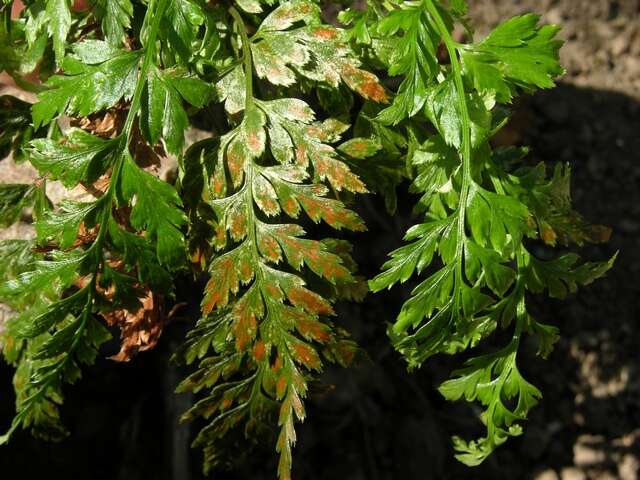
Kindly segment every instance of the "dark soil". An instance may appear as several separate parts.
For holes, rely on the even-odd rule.
[[[362,305],[343,307],[340,317],[369,355],[350,370],[330,370],[309,395],[308,420],[300,428],[295,457],[295,478],[306,480],[552,479],[637,479],[640,462],[640,329],[636,323],[640,294],[640,6],[640,0],[481,0],[474,2],[473,13],[480,34],[504,17],[529,10],[544,12],[544,20],[563,24],[567,42],[562,54],[568,73],[557,89],[522,99],[516,106],[516,115],[499,141],[532,146],[532,159],[572,164],[575,206],[592,222],[610,225],[614,232],[610,244],[583,248],[584,257],[603,260],[619,250],[618,261],[609,276],[563,302],[533,299],[533,311],[540,320],[560,326],[563,338],[548,361],[536,358],[526,345],[521,360],[526,377],[543,391],[544,398],[527,423],[524,435],[501,448],[482,466],[471,470],[454,461],[449,436],[456,433],[468,436],[482,432],[474,410],[470,405],[444,403],[435,388],[459,362],[437,357],[417,372],[408,374],[399,356],[390,348],[384,332],[407,292],[399,289],[367,298]],[[200,478],[198,451],[189,451],[189,426],[177,426],[177,418],[192,399],[171,394],[183,371],[166,363],[170,351],[178,346],[189,322],[176,319],[155,351],[142,354],[130,364],[98,363],[77,386],[69,389],[63,416],[72,433],[67,441],[54,445],[38,442],[24,433],[17,434],[11,445],[0,450],[0,473],[8,478],[78,478],[119,480]],[[371,199],[362,211],[371,231],[354,239],[363,274],[373,276],[391,247],[399,244],[411,217],[386,217],[381,203]],[[215,479],[274,479],[275,459],[270,442],[263,441],[248,452],[246,441],[238,437],[232,472],[221,472]],[[0,397],[0,423],[5,426],[12,414],[12,397]],[[11,371],[0,366],[0,385],[10,385]],[[400,211],[408,212],[414,198],[400,198]],[[197,313],[184,311],[185,319]]]

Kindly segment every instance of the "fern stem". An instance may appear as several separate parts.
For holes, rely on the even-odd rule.
[[[457,288],[461,288],[464,282],[462,273],[463,255],[463,240],[466,236],[465,228],[467,203],[472,180],[471,171],[472,152],[471,141],[470,116],[465,93],[461,67],[457,54],[457,43],[453,39],[436,5],[433,0],[425,0],[425,5],[441,37],[449,56],[451,64],[451,70],[456,90],[458,105],[462,127],[462,147],[461,151],[463,172],[461,190],[458,208],[457,243],[456,252],[456,280]],[[459,296],[455,302],[459,307]]]
[[[232,16],[237,27],[242,41],[242,49],[245,77],[245,110],[253,103],[253,72],[252,57],[250,45],[250,40],[243,20],[240,14],[235,7],[231,6],[229,10],[230,15]]]
[[[256,221],[253,193],[254,163],[253,158],[249,158],[246,162],[244,167],[245,171],[245,184],[247,227],[247,240],[251,242],[252,253],[259,268],[256,269],[256,278],[261,279],[263,274],[261,266],[262,265],[257,242]],[[253,63],[249,37],[243,20],[240,14],[235,7],[230,7],[229,12],[233,18],[241,38],[242,44],[243,66],[245,77],[245,106],[244,115],[246,115],[249,109],[253,107],[254,102],[253,93]]]
[[[143,62],[140,68],[138,80],[131,103],[129,111],[123,129],[124,139],[128,144],[133,123],[140,107],[141,100],[144,88],[146,84],[146,78],[150,67],[154,57],[156,42],[160,24],[167,6],[168,0],[157,0],[157,4],[154,0],[146,12],[144,24],[146,24],[148,18],[152,18],[150,26],[145,48],[144,49],[144,57]]]

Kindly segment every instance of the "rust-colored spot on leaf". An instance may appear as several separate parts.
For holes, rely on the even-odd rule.
[[[316,222],[323,220],[332,227],[337,228],[347,228],[354,231],[364,231],[366,227],[358,215],[344,207],[340,202],[333,200],[319,198],[301,197],[300,201],[308,216]]]
[[[279,399],[283,397],[286,392],[288,385],[287,379],[285,375],[283,374],[281,375],[280,375],[276,383],[276,395]]]
[[[250,281],[253,276],[253,267],[249,258],[242,257],[239,261],[239,268],[238,268],[240,280],[244,283]]]
[[[254,313],[243,309],[239,313],[237,318],[233,325],[233,329],[236,342],[236,347],[238,351],[244,351],[255,338],[257,331],[257,322]]]
[[[290,216],[296,218],[299,213],[299,205],[297,201],[291,195],[282,202],[282,206],[285,212]]]
[[[227,151],[227,163],[233,184],[237,187],[241,184],[243,176],[243,171],[246,158],[246,153],[241,143],[236,139],[230,146]]]
[[[242,272],[240,277],[236,268],[237,255],[230,255],[216,259],[212,264],[210,268],[211,276],[205,288],[205,296],[202,303],[202,311],[204,315],[210,314],[216,307],[221,308],[227,305],[229,301],[229,293],[238,291],[240,279],[246,284],[253,276],[253,269],[246,272]]]
[[[256,152],[260,151],[262,148],[262,142],[260,138],[257,134],[258,133],[251,131],[247,136],[247,142],[251,150],[251,151]]]
[[[222,224],[217,224],[215,230],[215,237],[214,242],[217,249],[223,248],[226,244],[227,237],[226,232],[226,230]]]
[[[369,147],[368,143],[364,141],[354,141],[350,143],[350,147],[356,152],[360,153],[364,153],[368,151]]]
[[[329,303],[320,296],[309,290],[303,287],[292,287],[287,292],[288,300],[295,306],[300,307],[311,313],[321,315],[323,314],[328,315],[333,315],[334,313],[333,309]]]
[[[379,103],[388,103],[388,97],[384,89],[380,83],[376,79],[375,81],[369,80],[362,83],[359,90],[364,97]]]
[[[253,350],[253,355],[256,361],[260,362],[265,359],[266,352],[266,348],[265,344],[262,340],[258,340],[255,344]]]
[[[296,162],[300,165],[307,166],[308,162],[307,150],[305,146],[299,143],[296,147],[295,154],[296,158]]]
[[[337,30],[332,28],[326,27],[318,27],[312,33],[314,37],[325,40],[330,40],[335,38],[338,34]]]
[[[347,165],[329,156],[321,156],[313,159],[313,164],[317,174],[322,179],[327,179],[334,189],[340,191],[344,189],[356,193],[366,193],[367,190],[360,178],[351,172]]]
[[[202,311],[204,315],[210,314],[216,306],[221,303],[222,299],[222,292],[218,290],[213,279],[210,279],[205,288],[206,293],[205,298],[202,305]]]
[[[233,209],[229,214],[228,220],[229,228],[231,235],[234,240],[239,240],[245,237],[247,233],[247,219],[244,210],[240,209]]]
[[[319,370],[321,366],[321,362],[319,357],[317,353],[313,348],[306,344],[301,342],[296,342],[293,346],[294,353],[294,357],[298,363],[300,363],[306,367],[310,369]]]
[[[225,398],[221,401],[220,406],[220,410],[222,411],[226,410],[231,406],[233,402],[232,399],[228,398]]]
[[[317,320],[307,317],[297,319],[296,328],[303,337],[307,339],[312,339],[320,343],[327,343],[331,338],[328,327]]]
[[[260,252],[264,257],[273,262],[277,263],[282,259],[281,251],[280,247],[278,243],[272,236],[268,235],[262,235],[258,240],[258,244]]]
[[[219,198],[225,193],[226,185],[224,177],[221,175],[216,175],[218,174],[214,175],[213,180],[212,186],[213,192],[216,198]]]
[[[380,103],[388,103],[388,97],[382,85],[377,77],[373,74],[365,70],[360,69],[345,61],[341,66],[340,74],[342,78],[347,84],[351,88],[356,91],[365,98]]]
[[[265,283],[263,287],[267,294],[272,297],[276,298],[280,298],[281,296],[281,292],[279,288],[275,285],[271,283]]]

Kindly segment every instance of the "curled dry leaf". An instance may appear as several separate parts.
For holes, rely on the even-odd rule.
[[[148,289],[144,289],[144,295],[140,298],[141,306],[135,312],[123,309],[111,312],[100,313],[109,326],[118,326],[121,331],[121,347],[119,352],[109,358],[119,362],[126,362],[139,352],[151,349],[156,345],[162,333],[164,322],[164,314],[162,297]]]
[[[77,248],[83,245],[87,244],[91,244],[96,239],[99,230],[99,226],[87,229],[83,221],[79,227],[77,237],[71,248]]]
[[[107,190],[109,186],[111,179],[111,173],[100,176],[93,184],[86,183],[82,183],[73,191],[77,191],[77,195],[74,196],[80,200],[85,199],[90,200],[93,198],[97,199],[101,197]]]
[[[167,316],[164,312],[164,303],[162,295],[151,291],[148,287],[140,288],[138,299],[140,303],[139,308],[135,310],[121,309],[99,312],[109,327],[117,326],[121,331],[121,347],[118,353],[110,357],[113,361],[128,362],[139,352],[154,348],[161,336],[166,318],[172,316],[180,305],[176,305]],[[95,288],[110,302],[114,296],[114,287],[101,288],[98,283]],[[90,281],[90,277],[84,276],[76,279],[75,286],[80,289],[84,288]],[[117,270],[124,265],[122,261],[111,261],[109,267]]]
[[[102,112],[75,119],[71,119],[70,126],[78,127],[99,137],[104,138],[115,138],[120,132],[124,123],[127,111],[124,105],[120,104],[115,107],[110,109],[103,113]]]
[[[139,128],[135,126],[132,132],[132,140],[131,144],[133,152],[133,156],[138,166],[159,177],[159,172],[163,163],[166,163],[167,159],[167,155],[162,146],[159,144],[155,146],[151,146],[145,141]]]

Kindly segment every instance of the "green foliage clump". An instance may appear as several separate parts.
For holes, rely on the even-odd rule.
[[[290,478],[296,422],[304,421],[307,387],[328,362],[348,366],[358,347],[333,318],[336,300],[360,301],[369,289],[375,292],[422,277],[389,329],[390,341],[414,369],[434,355],[471,352],[469,359],[439,389],[446,399],[480,403],[487,435],[472,441],[453,439],[459,461],[476,466],[508,438],[522,433],[522,424],[542,393],[519,372],[519,346],[525,334],[538,337],[540,356],[548,355],[558,337],[558,327],[537,322],[527,311],[528,293],[562,298],[605,274],[614,262],[584,263],[573,253],[538,259],[534,245],[565,246],[605,240],[606,230],[589,225],[571,206],[569,168],[527,164],[525,148],[492,148],[491,138],[508,122],[508,104],[519,94],[552,87],[563,70],[558,61],[557,26],[539,26],[539,16],[528,14],[504,22],[483,39],[475,42],[464,0],[369,1],[365,7],[348,7],[339,13],[340,28],[326,22],[316,1],[90,0],[86,8],[77,8],[68,0],[31,0],[16,19],[11,16],[13,1],[4,0],[0,9],[0,67],[38,97],[33,105],[8,96],[0,98],[0,155],[31,163],[41,175],[33,185],[0,184],[0,225],[9,227],[29,208],[35,220],[36,239],[2,241],[0,300],[17,313],[2,326],[2,352],[15,367],[16,415],[1,444],[19,427],[53,440],[67,433],[58,418],[64,384],[79,381],[82,366],[92,364],[110,336],[107,326],[121,327],[122,349],[115,359],[124,360],[156,344],[178,275],[208,276],[198,319],[175,358],[195,368],[177,389],[201,395],[184,419],[207,419],[194,444],[204,447],[205,471],[219,463],[228,431],[241,427],[249,437],[277,424],[278,478]],[[361,194],[380,194],[391,214],[397,209],[396,190],[406,178],[417,197],[416,210],[422,221],[407,231],[406,244],[391,253],[380,274],[367,283],[357,272],[348,241],[310,238],[303,226],[322,223],[318,231],[365,231],[364,221],[351,209]],[[83,199],[52,204],[45,192],[50,179],[87,192]],[[201,119],[213,119],[210,137],[187,146],[184,132]],[[170,155],[178,159],[177,181],[164,182],[154,164]],[[512,334],[506,345],[488,353],[474,353],[497,329]]]

